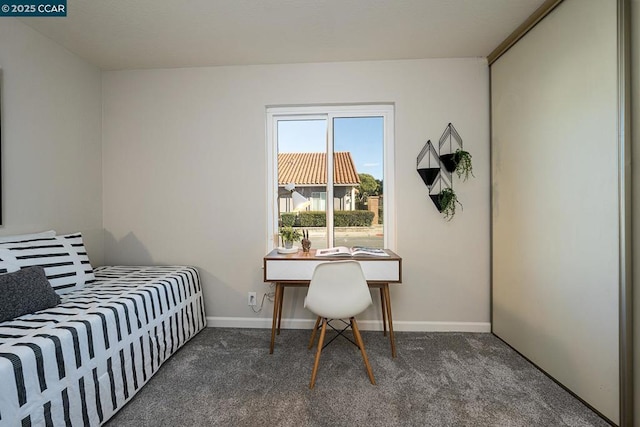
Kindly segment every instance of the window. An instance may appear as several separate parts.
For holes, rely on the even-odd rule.
[[[312,204],[311,206],[311,210],[316,211],[326,211],[326,192],[312,192],[311,195],[311,200]]]
[[[267,109],[268,178],[268,249],[279,246],[277,236],[280,225],[291,225],[308,230],[313,249],[335,246],[361,246],[394,248],[393,181],[393,105],[363,105],[357,106],[314,107],[272,107]],[[311,202],[300,212],[294,211],[291,202],[291,194],[284,186],[293,182],[296,190]]]

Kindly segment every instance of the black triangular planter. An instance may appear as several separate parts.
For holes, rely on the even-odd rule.
[[[457,166],[457,162],[454,160],[455,154],[445,154],[440,156],[440,160],[445,169],[450,173],[454,172]]]
[[[433,184],[440,170],[440,168],[423,168],[417,170],[422,179],[429,189]]]
[[[442,213],[442,207],[440,201],[440,194],[430,194],[429,196],[440,213],[441,211]]]

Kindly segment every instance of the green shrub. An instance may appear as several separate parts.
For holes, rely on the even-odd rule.
[[[374,213],[369,211],[359,210],[354,211],[335,211],[334,216],[334,227],[346,227],[371,226],[374,215]]]
[[[281,213],[281,226],[284,227],[291,227],[295,224],[296,213],[290,212],[285,212]]]
[[[302,227],[326,227],[326,213],[323,211],[305,211],[300,213],[300,223]]]
[[[353,211],[335,211],[334,218],[334,227],[356,227],[360,226],[367,227],[371,226],[373,221],[374,213],[366,210],[357,210]],[[322,211],[303,211],[299,213],[300,227],[326,227],[326,212]],[[283,227],[295,225],[296,213],[289,212],[281,213],[281,224]]]

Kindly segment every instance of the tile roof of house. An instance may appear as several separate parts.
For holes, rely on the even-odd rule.
[[[293,183],[297,186],[306,185],[326,185],[327,181],[326,170],[326,153],[278,153],[278,184],[281,186],[289,183]],[[350,152],[334,152],[334,183],[337,185],[359,185],[360,181],[358,174],[351,156]]]

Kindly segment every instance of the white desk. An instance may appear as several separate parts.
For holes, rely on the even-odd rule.
[[[385,337],[388,324],[392,355],[396,357],[395,339],[393,329],[391,302],[389,290],[389,283],[401,283],[402,275],[402,259],[392,251],[386,250],[389,256],[385,257],[369,256],[343,257],[317,257],[313,249],[308,253],[303,253],[301,250],[293,254],[281,254],[274,250],[264,257],[264,282],[275,282],[276,287],[270,349],[270,353],[273,353],[276,334],[280,335],[280,327],[282,315],[282,305],[285,287],[308,287],[315,268],[320,263],[346,259],[355,260],[360,263],[369,286],[380,289],[383,323],[383,329]]]

